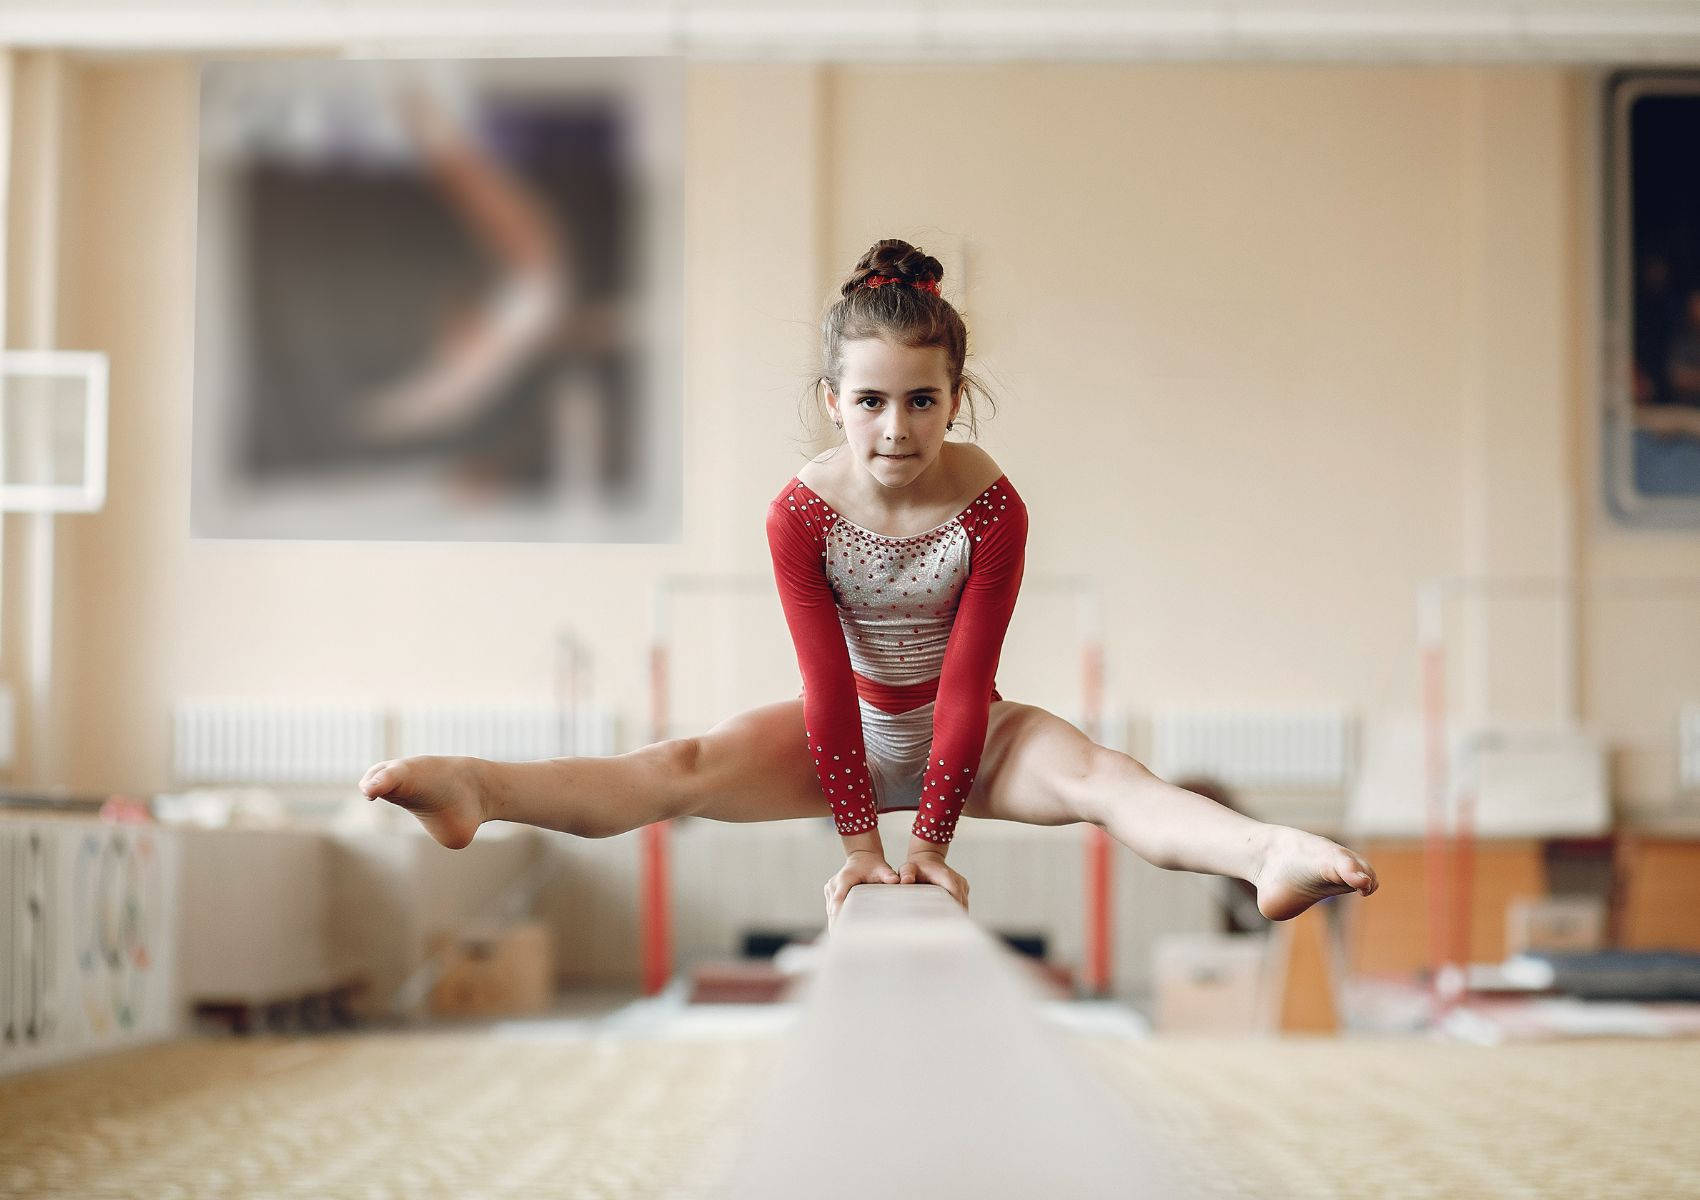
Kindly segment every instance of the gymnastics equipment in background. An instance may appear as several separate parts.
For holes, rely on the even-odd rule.
[[[650,660],[650,742],[672,737],[671,632],[674,601],[690,597],[762,597],[776,601],[771,575],[685,573],[665,576],[657,581],[653,595],[653,636]],[[1078,723],[1088,738],[1116,746],[1104,717],[1102,606],[1097,581],[1082,575],[1029,575],[1022,581],[1023,594],[1059,594],[1076,599],[1081,672]],[[645,994],[656,995],[665,987],[673,969],[668,823],[660,821],[641,830],[641,879],[642,981]],[[1110,994],[1112,973],[1110,916],[1113,884],[1111,839],[1101,828],[1089,826],[1085,828],[1086,929],[1083,988],[1096,997]]]
[[[1700,601],[1700,577],[1615,578],[1467,576],[1431,580],[1420,587],[1416,603],[1424,805],[1423,872],[1431,979],[1437,1016],[1448,1014],[1463,996],[1471,954],[1472,892],[1484,798],[1496,801],[1492,832],[1504,832],[1503,808],[1521,808],[1525,820],[1539,820],[1542,833],[1605,833],[1612,820],[1603,742],[1582,730],[1583,605],[1590,600],[1635,600],[1695,604]],[[1553,601],[1557,606],[1556,724],[1544,729],[1511,734],[1487,728],[1454,738],[1448,682],[1448,601],[1509,600]],[[1676,763],[1671,789],[1679,793],[1700,777],[1700,766],[1692,765],[1700,735],[1690,733],[1696,707],[1693,702],[1675,705]],[[1678,622],[1690,634],[1694,624]]]
[[[48,820],[10,819],[0,823],[0,1075],[175,1035],[177,850],[175,838],[146,825],[57,818]]]
[[[769,1090],[753,1111],[744,1144],[718,1194],[746,1200],[801,1196],[858,1200],[890,1189],[897,1180],[925,1178],[928,1193],[948,1199],[1043,1195],[1054,1200],[1116,1196],[1160,1197],[1193,1194],[1174,1150],[1143,1129],[1138,1115],[1040,1017],[1036,987],[1007,950],[941,888],[925,883],[901,888],[862,885],[851,889],[800,997],[800,1017],[787,1039]],[[867,1039],[843,1036],[846,1029],[865,1027],[873,1017],[882,1060],[899,1065],[897,1073],[869,1069]],[[905,1080],[901,1064],[920,1064],[924,1079]]]

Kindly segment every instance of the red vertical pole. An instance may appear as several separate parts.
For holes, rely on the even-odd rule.
[[[1451,870],[1451,960],[1466,976],[1459,981],[1466,982],[1468,967],[1472,959],[1473,922],[1471,918],[1475,844],[1474,829],[1475,796],[1471,791],[1460,792],[1452,839]]]
[[[642,907],[641,912],[643,968],[643,990],[646,995],[655,995],[664,988],[671,974],[671,957],[667,821],[646,825],[641,832]],[[666,647],[658,641],[651,650],[651,742],[660,741],[668,735],[668,672]]]
[[[1109,995],[1111,988],[1111,904],[1113,883],[1110,836],[1098,825],[1087,825],[1085,852],[1086,898],[1086,986],[1090,995],[1101,997]],[[1083,722],[1087,736],[1097,742],[1102,736],[1103,653],[1101,642],[1088,642],[1083,653]]]
[[[1424,873],[1428,922],[1427,936],[1432,980],[1436,998],[1444,1008],[1450,1001],[1441,993],[1446,984],[1444,976],[1453,943],[1449,933],[1451,911],[1448,902],[1449,850],[1446,815],[1447,759],[1445,719],[1444,647],[1438,636],[1425,644],[1421,652],[1422,704],[1425,757],[1426,816],[1424,854]]]
[[[1087,990],[1093,997],[1107,997],[1110,993],[1111,962],[1110,923],[1110,906],[1112,887],[1110,837],[1100,826],[1088,826],[1086,851],[1088,935]]]

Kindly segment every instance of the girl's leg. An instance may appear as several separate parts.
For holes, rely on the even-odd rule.
[[[387,761],[370,768],[359,785],[368,797],[388,800],[412,811],[435,838],[451,849],[465,847],[485,820],[507,820],[589,837],[607,837],[672,817],[695,815],[726,821],[757,821],[828,815],[807,748],[801,699],[768,705],[727,719],[703,735],[665,740],[618,756],[561,758],[522,762],[495,762],[465,757],[419,756]]]
[[[1290,919],[1322,897],[1354,891],[1368,895],[1376,889],[1375,873],[1362,858],[1326,838],[1249,818],[1209,799],[1164,782],[1131,757],[1096,744],[1067,722],[1035,706],[996,700],[993,704],[980,771],[963,812],[970,816],[1048,825],[1090,821],[1157,867],[1239,877],[1256,885],[1260,910],[1270,919]]]

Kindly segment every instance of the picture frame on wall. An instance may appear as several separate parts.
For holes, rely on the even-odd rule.
[[[1602,478],[1607,508],[1621,524],[1654,528],[1700,528],[1700,155],[1700,72],[1639,70],[1615,72],[1605,80],[1603,145],[1604,187],[1604,372],[1601,409]]]
[[[681,277],[682,74],[670,58],[578,58],[462,60],[260,59],[208,63],[201,67],[191,536],[217,538],[565,542],[674,542],[682,529]]]

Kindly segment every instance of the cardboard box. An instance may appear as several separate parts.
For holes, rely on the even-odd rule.
[[[432,939],[432,953],[446,951],[444,969],[429,997],[429,1009],[434,1016],[475,1017],[532,1015],[548,1011],[554,1000],[552,939],[545,923],[529,922],[498,931],[473,931],[455,937],[441,933]]]
[[[1508,908],[1506,950],[1508,955],[1542,951],[1563,952],[1595,951],[1604,947],[1606,906],[1602,900],[1589,897],[1555,897],[1537,900],[1524,899],[1514,901]]]
[[[1268,936],[1257,934],[1172,934],[1158,937],[1154,949],[1156,1002],[1154,1006],[1154,1025],[1159,1033],[1242,1034],[1268,1032],[1273,1016],[1268,989]]]

